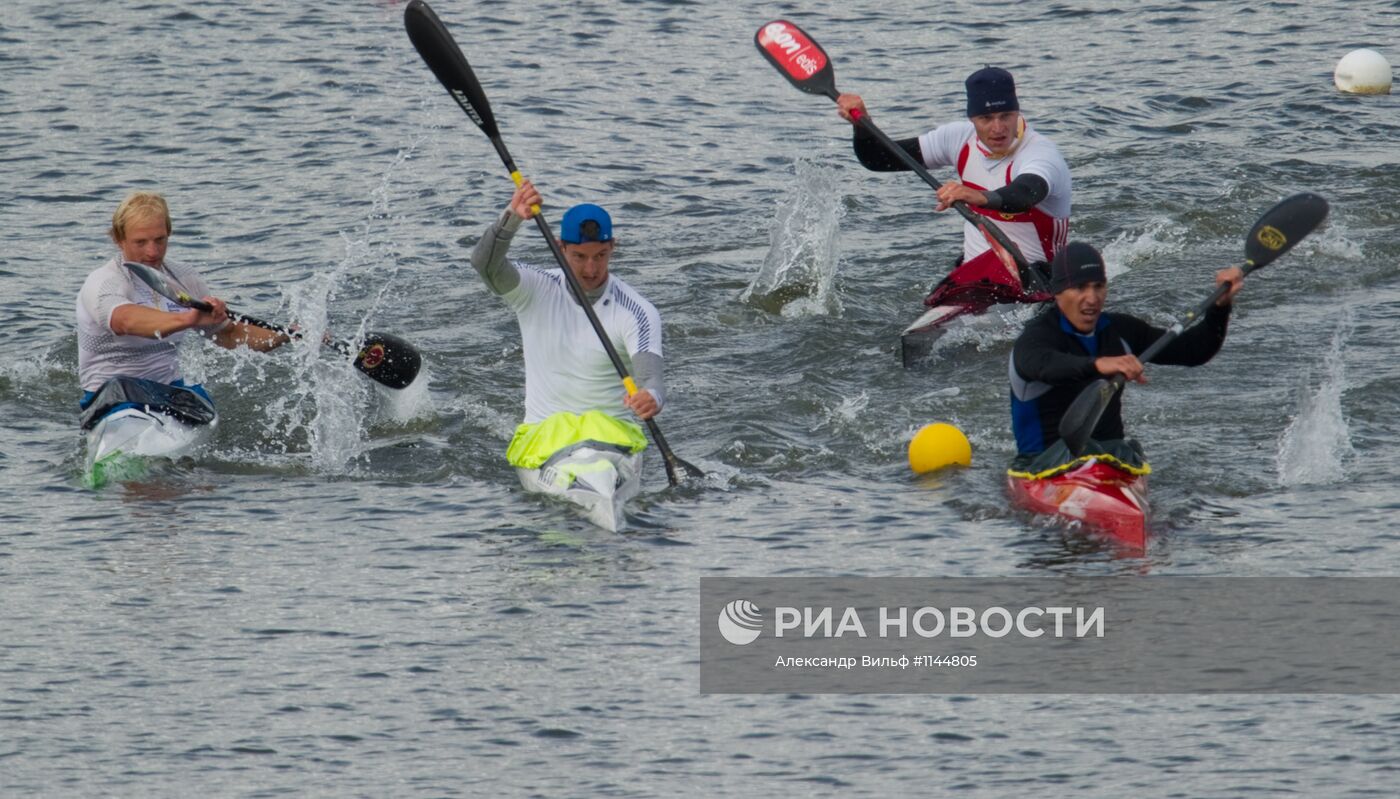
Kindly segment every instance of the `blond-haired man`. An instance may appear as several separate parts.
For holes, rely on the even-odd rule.
[[[193,268],[165,260],[172,228],[168,205],[160,194],[136,191],[124,199],[114,213],[109,236],[120,251],[88,276],[77,298],[78,353],[80,385],[84,392],[80,407],[87,410],[100,389],[121,377],[188,389],[209,399],[202,386],[185,386],[179,369],[178,344],[191,329],[228,349],[243,345],[265,352],[288,342],[286,335],[230,319],[224,302],[212,296],[205,281]],[[185,308],[151,290],[122,265],[124,261],[135,261],[163,272],[168,279],[193,297],[200,297],[213,308],[207,311]]]

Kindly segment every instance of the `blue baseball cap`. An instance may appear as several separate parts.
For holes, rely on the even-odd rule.
[[[564,215],[560,231],[560,240],[565,243],[578,244],[586,242],[606,242],[612,240],[612,223],[608,212],[600,206],[588,203],[572,206]]]
[[[1019,110],[1013,77],[1010,72],[1000,68],[988,66],[971,74],[966,80],[967,98],[967,116],[972,117],[984,114]]]

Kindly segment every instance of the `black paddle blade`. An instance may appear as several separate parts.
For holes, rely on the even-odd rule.
[[[204,311],[212,310],[212,306],[171,285],[164,274],[140,262],[124,261],[122,265],[158,294],[184,306]]]
[[[688,478],[705,478],[705,472],[697,467],[681,459],[674,454],[654,419],[647,419],[645,423],[663,457],[663,461],[669,483],[673,488],[681,483],[681,471]]]
[[[837,95],[832,64],[823,49],[795,24],[785,20],[776,20],[761,26],[755,35],[755,44],[764,57],[799,90],[809,93],[825,95],[835,99]]]
[[[689,478],[702,478],[706,477],[706,473],[698,467],[677,457],[675,457],[676,462]]]
[[[422,0],[411,0],[405,9],[404,22],[409,37],[422,58],[441,83],[477,126],[493,139],[500,137],[489,103],[463,53],[445,26],[427,3]]]
[[[1315,193],[1305,192],[1285,198],[1267,211],[1249,232],[1245,248],[1247,263],[1254,268],[1262,267],[1285,253],[1319,226],[1328,217],[1329,205],[1325,199]]]
[[[401,338],[386,333],[368,333],[354,361],[354,366],[368,377],[390,388],[403,389],[413,383],[421,367],[421,355],[413,346]]]
[[[1059,427],[1060,436],[1065,442],[1071,453],[1077,456],[1081,455],[1095,428],[1123,383],[1118,380],[1111,381],[1101,378],[1082,390],[1062,417]]]

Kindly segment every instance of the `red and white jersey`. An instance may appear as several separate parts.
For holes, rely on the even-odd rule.
[[[1028,261],[1050,261],[1055,253],[1067,244],[1071,203],[1071,179],[1069,169],[1055,144],[1026,125],[1019,144],[1010,154],[995,159],[978,140],[972,122],[964,120],[940,126],[920,137],[921,152],[926,168],[955,165],[962,183],[982,191],[1001,189],[1023,173],[1030,173],[1042,177],[1050,187],[1047,197],[1029,211],[1013,214],[968,205],[972,211],[990,218],[1020,249]],[[965,224],[964,261],[968,261],[991,249],[984,235],[972,224]]]

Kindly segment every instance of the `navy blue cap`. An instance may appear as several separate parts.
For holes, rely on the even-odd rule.
[[[1051,265],[1050,290],[1052,294],[1057,294],[1066,289],[1093,282],[1106,282],[1106,268],[1101,254],[1093,247],[1087,243],[1072,241],[1055,255]]]
[[[560,231],[560,240],[566,243],[577,244],[587,242],[606,242],[612,240],[612,221],[606,210],[595,204],[586,203],[572,206],[563,216]]]
[[[967,116],[972,117],[984,114],[1020,110],[1016,95],[1014,80],[1010,72],[1000,68],[988,66],[971,74],[966,80],[967,100]]]

